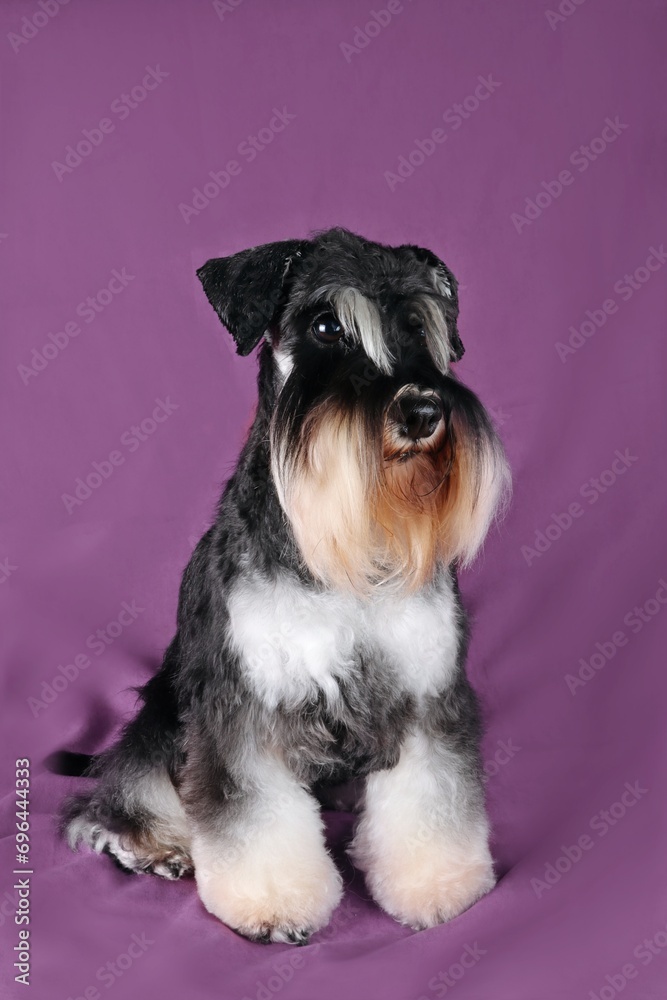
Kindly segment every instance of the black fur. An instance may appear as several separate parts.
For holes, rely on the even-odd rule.
[[[239,354],[246,356],[256,347],[267,328],[272,326],[283,299],[284,278],[293,258],[306,250],[309,245],[307,241],[288,240],[243,251],[231,257],[210,260],[197,271],[208,299],[235,340]]]

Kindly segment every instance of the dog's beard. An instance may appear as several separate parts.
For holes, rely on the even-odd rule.
[[[272,473],[280,501],[291,525],[303,559],[313,576],[325,584],[367,596],[381,588],[414,591],[429,583],[439,562],[468,564],[478,552],[507,487],[509,479],[502,449],[485,414],[475,399],[478,408],[461,415],[452,410],[429,440],[415,445],[402,443],[386,419],[378,429],[359,409],[345,410],[330,399],[316,406],[303,422],[296,442],[287,428],[272,427]]]

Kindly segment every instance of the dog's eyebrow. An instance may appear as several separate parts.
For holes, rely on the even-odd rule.
[[[356,338],[368,356],[383,373],[390,374],[395,359],[384,338],[380,313],[376,303],[353,287],[334,289],[329,295],[329,300],[335,309],[339,319],[347,331]]]
[[[442,305],[442,297],[431,293],[418,296],[413,301],[414,308],[418,310],[425,320],[427,346],[437,367],[443,374],[447,372],[449,364],[453,356],[450,341],[450,336],[445,314]]]

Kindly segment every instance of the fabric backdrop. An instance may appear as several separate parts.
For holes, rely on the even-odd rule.
[[[0,599],[3,617],[0,910],[1,996],[54,1000],[82,997],[331,1000],[340,996],[389,1000],[562,1000],[667,997],[667,935],[664,732],[667,571],[664,518],[666,213],[664,180],[667,5],[663,0],[400,0],[301,1],[7,0],[2,4],[2,322]],[[458,373],[489,405],[507,447],[515,482],[513,507],[461,584],[476,624],[468,669],[487,718],[484,756],[499,886],[450,925],[415,934],[379,912],[348,865],[346,895],[331,927],[300,950],[248,943],[203,911],[191,879],[175,884],[124,875],[102,857],[70,853],[57,839],[52,815],[61,796],[82,782],[49,774],[43,760],[57,748],[94,751],[109,743],[173,633],[179,577],[211,514],[249,425],[255,393],[255,358],[240,359],[206,300],[193,272],[208,257],[338,224],[380,241],[422,244],[444,257],[460,280],[465,356]],[[15,761],[31,760],[29,862],[16,842]],[[327,814],[332,849],[342,865],[353,817]],[[20,931],[28,929],[31,988],[15,981]]]

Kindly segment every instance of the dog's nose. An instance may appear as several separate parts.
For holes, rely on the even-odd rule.
[[[398,407],[400,414],[401,430],[404,435],[414,441],[423,438],[428,438],[433,434],[442,417],[442,409],[439,403],[431,397],[412,395],[406,395],[398,399]]]

